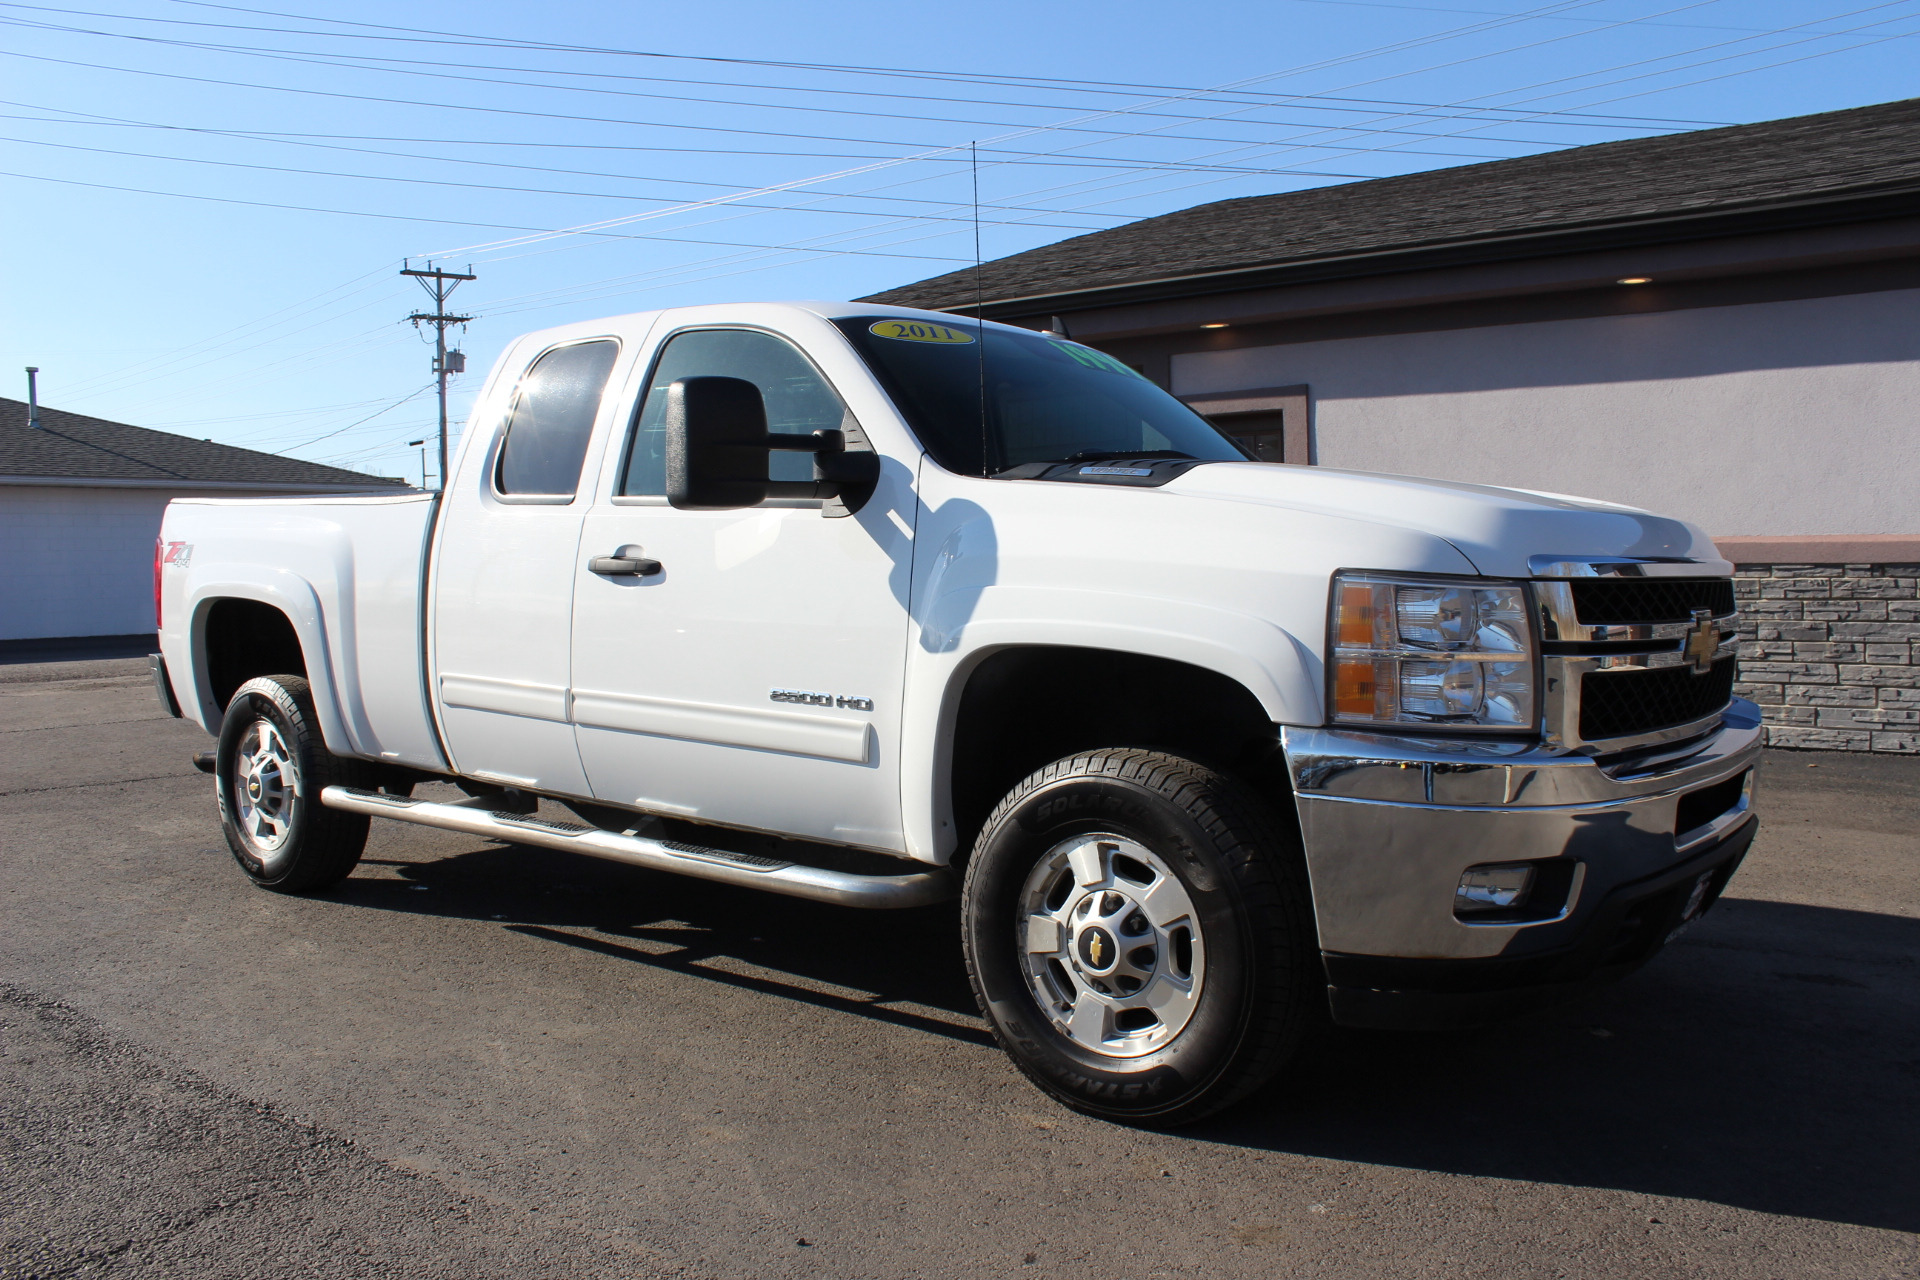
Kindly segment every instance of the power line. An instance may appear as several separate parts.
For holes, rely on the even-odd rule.
[[[1295,68],[1242,79],[1184,96],[1191,97],[1206,93],[1237,89],[1248,85],[1260,83],[1288,74],[1293,74],[1305,69],[1315,69],[1376,55],[1383,50],[1398,50],[1454,37],[1461,32],[1445,32],[1415,40],[1402,41],[1373,50],[1310,64],[1305,68]],[[688,209],[715,204],[728,203],[769,193],[773,191],[814,183],[831,181],[908,163],[920,156],[914,155],[887,162],[877,162],[864,166],[783,184],[776,187],[741,192],[737,196],[689,204]],[[584,225],[557,234],[580,234],[585,232],[671,214],[675,210],[662,210],[654,213],[631,215],[625,218]],[[1002,143],[1044,132],[1051,132],[1062,126],[1035,126],[1018,130],[987,140],[996,143]],[[534,242],[526,236],[515,240],[507,240],[467,246],[444,252],[473,252]],[[1122,113],[1116,110],[1077,117],[1063,125],[1076,125],[1089,123]],[[1570,8],[1598,2],[1598,0],[1564,0],[1560,3],[1547,6],[1544,11]],[[958,146],[943,146],[922,154],[953,154],[959,151]],[[1492,23],[1459,30],[1463,31],[1504,24]],[[200,0],[186,0],[196,3]],[[1147,105],[1160,105],[1156,102]]]
[[[934,123],[1004,127],[1014,123],[775,102],[764,102],[461,75],[429,67],[503,71],[537,75],[656,81],[668,78],[627,76],[565,69],[502,67],[489,64],[428,63],[423,60],[377,58],[373,56],[177,40],[1,17],[0,22],[34,29],[83,34],[213,52],[359,70],[496,85],[669,101]],[[892,94],[869,91],[674,79],[671,83],[731,86],[766,91],[947,102],[1037,110],[1073,109],[1072,104],[1029,103]],[[1277,101],[1242,103],[1250,108],[1265,109],[1304,105],[1323,110],[1362,112],[1378,108],[1319,106],[1296,96]],[[1122,108],[1122,113],[1192,122],[1210,117]],[[1571,127],[1620,128],[1618,124],[1583,121],[1564,122]],[[1421,137],[1420,130],[1402,129],[1393,131]],[[1235,140],[1197,138],[1202,141],[1231,141]]]
[[[890,140],[666,120],[652,120],[521,109],[456,102],[429,101],[198,76],[0,49],[0,55],[52,64],[218,86],[391,105],[590,123],[707,133],[874,146],[904,146],[930,149],[941,144],[904,140]],[[1085,132],[1113,140],[1141,136],[1137,132],[1080,129],[1070,124],[1022,126],[1028,132]],[[1164,134],[1177,140],[1243,143],[1255,140]],[[1100,111],[1088,119],[1140,113],[1119,107]],[[885,116],[882,112],[845,112],[869,118],[918,119],[926,122],[926,117]],[[1180,122],[1192,123],[1218,117],[1177,117]],[[736,104],[758,106],[767,109],[789,109],[780,104]],[[568,86],[525,85],[521,87],[564,89]],[[1248,109],[1264,109],[1265,104],[1247,104]],[[713,155],[709,148],[687,149]],[[1,18],[0,24],[24,25]]]
[[[643,218],[649,218],[671,214],[674,210],[663,210],[655,214],[633,215],[627,218],[611,220],[570,229],[565,234],[585,233],[590,230],[602,230],[613,225],[619,225]],[[521,244],[537,242],[541,237],[522,237],[517,240],[497,241],[489,244],[466,246],[462,251],[468,251],[491,250]],[[1456,33],[1440,33],[1440,35],[1414,41],[1403,41],[1395,46],[1386,46],[1390,48],[1409,47],[1422,43],[1430,43]],[[1277,72],[1265,76],[1257,77],[1230,85],[1221,87],[1231,89],[1246,84],[1259,82],[1263,80],[1271,79],[1286,72]],[[1593,0],[1572,0],[1568,3],[1547,6],[1548,11],[1574,7],[1593,2]],[[1005,135],[992,141],[999,142],[1037,132],[1050,131],[1044,128],[1036,128],[1009,135]],[[1319,64],[1310,64],[1315,66],[1332,65],[1345,61],[1351,61],[1366,55],[1356,54],[1344,58],[1327,60]],[[731,200],[710,201],[697,204],[690,204],[684,207],[689,209],[701,207],[707,205],[725,203],[733,203],[740,198],[736,197]],[[849,176],[862,170],[849,170],[820,180]],[[1164,133],[1163,129],[1138,131],[1134,136],[1143,136],[1149,133]],[[888,165],[873,165],[867,167],[866,171],[881,168],[892,167]],[[1483,27],[1505,25],[1501,23],[1479,24]],[[1069,151],[1079,149],[1075,146],[1062,149]],[[958,148],[945,148],[950,152],[956,152]],[[1121,114],[1118,112],[1112,112],[1107,114]],[[1095,115],[1094,119],[1104,118]],[[1702,4],[1708,0],[1700,0]],[[1242,144],[1248,146],[1258,144]]]
[[[726,275],[739,274],[739,271],[732,271],[722,272],[721,275]],[[691,280],[683,279],[678,283],[684,284],[694,282]],[[1843,33],[1820,33],[1822,36],[1836,34],[1845,34]],[[1806,55],[1809,57],[1826,56],[1825,54]],[[1828,52],[1843,52],[1846,50],[1834,50]],[[1622,65],[1627,66],[1639,65],[1630,63]],[[696,279],[703,278],[719,278],[717,277],[696,277]],[[1737,72],[1732,74],[1743,74]],[[1896,37],[1887,37],[1891,39]],[[1795,59],[1799,61],[1804,59]],[[1848,46],[1851,47],[1859,47],[1857,46]],[[1685,56],[1683,55],[1674,55],[1677,56]],[[751,269],[759,269],[757,268],[748,268]],[[1778,34],[1776,33],[1768,33],[1771,34]],[[599,283],[606,283],[604,282],[596,282]]]
[[[0,142],[144,159],[310,176],[499,192],[667,204],[682,203],[672,198],[613,192],[566,191],[549,188],[334,171],[122,150],[0,135]],[[919,220],[961,222],[967,220],[952,216],[835,208],[811,211],[861,217],[891,217]],[[734,190],[736,185],[683,179],[658,179],[631,177],[632,181],[657,181]],[[861,196],[856,198],[917,204],[939,203],[930,200],[907,197]],[[739,203],[735,206],[782,212],[794,212],[795,206]],[[1023,221],[1023,225],[1050,226],[1060,230],[1083,231],[1093,228],[1056,224],[1037,224]],[[843,193],[809,193],[798,187],[801,194],[824,194],[840,199],[855,198]],[[1050,213],[1047,209],[1023,207],[1029,213]],[[1361,177],[1368,175],[1327,175]]]
[[[1351,148],[1343,154],[1350,155],[1368,153],[1386,150],[1396,150],[1394,146],[1390,145],[1384,148]],[[1117,185],[1139,185],[1140,179],[1132,179],[1128,180],[1114,179],[1101,184],[1109,189]],[[1259,147],[1245,147],[1236,149],[1241,151],[1256,150],[1265,155],[1275,154],[1275,149],[1269,145]],[[1644,64],[1653,60],[1643,59],[1635,62],[1620,65],[1607,69],[1608,71],[1625,69]],[[1048,194],[1057,195],[1061,188],[1046,189],[1038,192],[1028,192],[1027,195]],[[1282,153],[1286,151],[1295,149],[1299,144],[1290,140],[1291,145],[1279,146],[1278,151]],[[1741,41],[1734,41],[1730,42],[1722,42],[1718,45],[1701,46],[1701,48],[1708,48],[1721,47],[1729,43],[1741,43]],[[1796,28],[1787,28],[1780,31],[1775,31],[1764,33],[1769,35],[1776,34],[1782,34],[1786,31],[1794,30]],[[1820,33],[1819,35],[1811,38],[1825,38],[1829,35],[1846,33]],[[1188,188],[1210,184],[1204,182],[1186,184]],[[1221,155],[1230,153],[1213,153],[1205,158],[1212,159]],[[1681,7],[1685,8],[1700,7],[1697,3]],[[1890,7],[1886,3],[1872,8],[1879,8]],[[1906,0],[1891,0],[1892,3],[1904,3]],[[1607,74],[1603,72],[1586,73],[1590,76],[1597,74]],[[1572,37],[1555,37],[1554,40],[1568,39]],[[1813,25],[1812,23],[1797,24],[1802,27]],[[1166,194],[1165,189],[1163,188],[1156,194]],[[1829,21],[1833,18],[1824,18],[1817,21]],[[1554,41],[1542,41],[1535,44],[1550,43]],[[1669,56],[1684,56],[1683,53]],[[1854,12],[1865,12],[1869,10],[1860,10]],[[1671,10],[1667,12],[1675,12],[1679,10]],[[1084,186],[1088,184],[1083,183],[1078,185]],[[1627,20],[1630,22],[1635,20]]]
[[[1201,91],[1185,86],[854,65],[772,61],[561,44],[351,22],[346,20],[219,5],[198,5],[209,8],[388,31],[417,32],[418,36],[374,36],[351,32],[304,30],[248,24],[216,23],[6,2],[0,7],[170,25],[384,42],[590,54],[799,70],[868,77],[905,78],[967,85],[1100,93],[1130,97],[1142,92],[1187,94]],[[1577,5],[1560,5],[1519,14],[1455,9],[1451,11],[1500,19],[1499,23],[1470,26],[1506,25],[1517,18],[1533,21],[1581,21],[1614,26],[1609,20],[1572,18],[1560,11]],[[1636,117],[1640,122],[1668,126],[1709,126],[1726,122],[1702,120]],[[733,84],[738,82],[619,75],[611,78],[674,83]],[[1361,101],[1328,95],[1261,94],[1289,101],[1308,99],[1331,102]],[[763,86],[748,84],[741,86],[833,93],[861,92],[810,86]],[[1433,104],[1389,102],[1368,105],[1420,107]],[[1643,26],[1689,26],[1693,24],[1668,24],[1639,20]],[[608,75],[604,73],[549,71],[545,74]],[[1259,91],[1243,88],[1235,91],[1253,96]]]
[[[374,413],[347,425],[295,445],[285,447],[274,452],[285,455],[337,436],[373,420],[414,399],[435,386],[435,382],[430,382],[394,401]]]
[[[137,363],[116,373],[78,380],[73,390],[83,397],[96,393],[100,388],[133,377],[142,376],[157,368],[220,347],[231,335],[256,334],[262,329],[277,327],[275,321],[289,313],[308,314],[333,296],[384,273],[376,270],[334,286],[301,301],[198,341]]]
[[[370,149],[328,146],[307,139],[393,142],[433,145],[555,149],[736,157],[869,160],[890,158],[884,155],[701,147],[683,148],[625,144],[307,133],[190,126],[99,115],[67,108],[0,99],[0,103],[80,118],[5,115],[0,118],[45,123],[151,129],[250,141],[262,141],[408,159],[424,159],[453,164],[470,164],[581,176],[632,177],[628,175]],[[1200,171],[1249,176],[1375,176],[1329,174],[1315,170],[1192,164],[1172,160],[1078,155],[1075,159],[1061,159],[1051,153],[987,149],[993,166]],[[1471,154],[1402,151],[1397,154],[1431,154],[1470,159],[1484,158]],[[1558,146],[1563,144],[1488,138],[1533,146]],[[927,156],[924,161],[964,163],[949,156]],[[1384,129],[1367,129],[1368,134],[1396,132]],[[892,145],[873,140],[870,145]]]
[[[98,183],[11,171],[0,171],[0,176],[97,189],[272,209],[484,229],[521,231],[543,235],[562,234],[561,230],[513,224],[485,223],[358,210],[348,210],[286,204]],[[619,234],[597,233],[613,239],[654,241],[702,245],[729,244],[729,242],[675,237],[655,234]],[[850,254],[896,258],[919,258],[931,261],[960,261],[964,259],[943,256],[887,253],[850,249],[842,252]],[[742,244],[733,247],[756,248],[777,248],[781,246]],[[894,218],[910,218],[914,215],[878,215]],[[154,159],[182,159],[175,157],[145,156]],[[186,161],[221,165],[219,161]],[[137,155],[142,153],[108,152],[108,154]],[[93,148],[71,147],[77,150],[99,150]],[[58,146],[62,144],[43,143],[37,145]],[[1090,228],[1068,228],[1084,232]],[[0,139],[4,141],[28,141],[19,139]],[[568,231],[564,234],[584,234]]]

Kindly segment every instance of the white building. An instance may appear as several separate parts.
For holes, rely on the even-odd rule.
[[[0,589],[0,643],[90,637],[150,638],[155,626],[152,577],[154,548],[166,502],[175,497],[356,492],[402,485],[397,481],[41,407],[39,428],[30,427],[27,403],[0,397]]]

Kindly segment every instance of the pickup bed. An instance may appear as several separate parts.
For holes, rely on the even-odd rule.
[[[351,872],[375,815],[853,906],[916,907],[959,896],[959,935],[984,1015],[1018,1066],[1057,1099],[1095,1114],[1168,1125],[1218,1110],[1272,1078],[1323,1021],[1385,1028],[1468,1024],[1640,965],[1716,900],[1756,831],[1751,788],[1763,733],[1754,707],[1732,696],[1738,628],[1729,566],[1693,525],[1608,503],[1457,483],[1264,462],[1114,358],[1047,333],[863,303],[707,306],[616,317],[525,335],[504,352],[477,402],[443,493],[269,500],[175,500],[155,553],[160,698],[219,738],[209,758],[228,842],[245,873],[272,890],[318,892]]]

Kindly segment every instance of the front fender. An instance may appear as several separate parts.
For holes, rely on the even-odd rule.
[[[1321,661],[1315,649],[1267,618],[1188,601],[1072,588],[989,586],[957,589],[937,597],[925,611],[907,667],[902,736],[903,823],[910,855],[941,864],[952,858],[957,838],[951,807],[952,744],[961,694],[975,668],[990,655],[1013,647],[1046,646],[1096,649],[1170,660],[1218,673],[1248,689],[1274,723],[1318,723],[1321,718]]]

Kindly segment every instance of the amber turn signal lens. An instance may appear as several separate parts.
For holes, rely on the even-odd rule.
[[[1337,643],[1342,646],[1371,647],[1374,642],[1375,593],[1371,584],[1341,584],[1337,617]]]
[[[1335,677],[1335,711],[1339,714],[1363,716],[1372,716],[1376,709],[1376,682],[1375,663],[1370,659],[1343,659],[1337,662]]]

